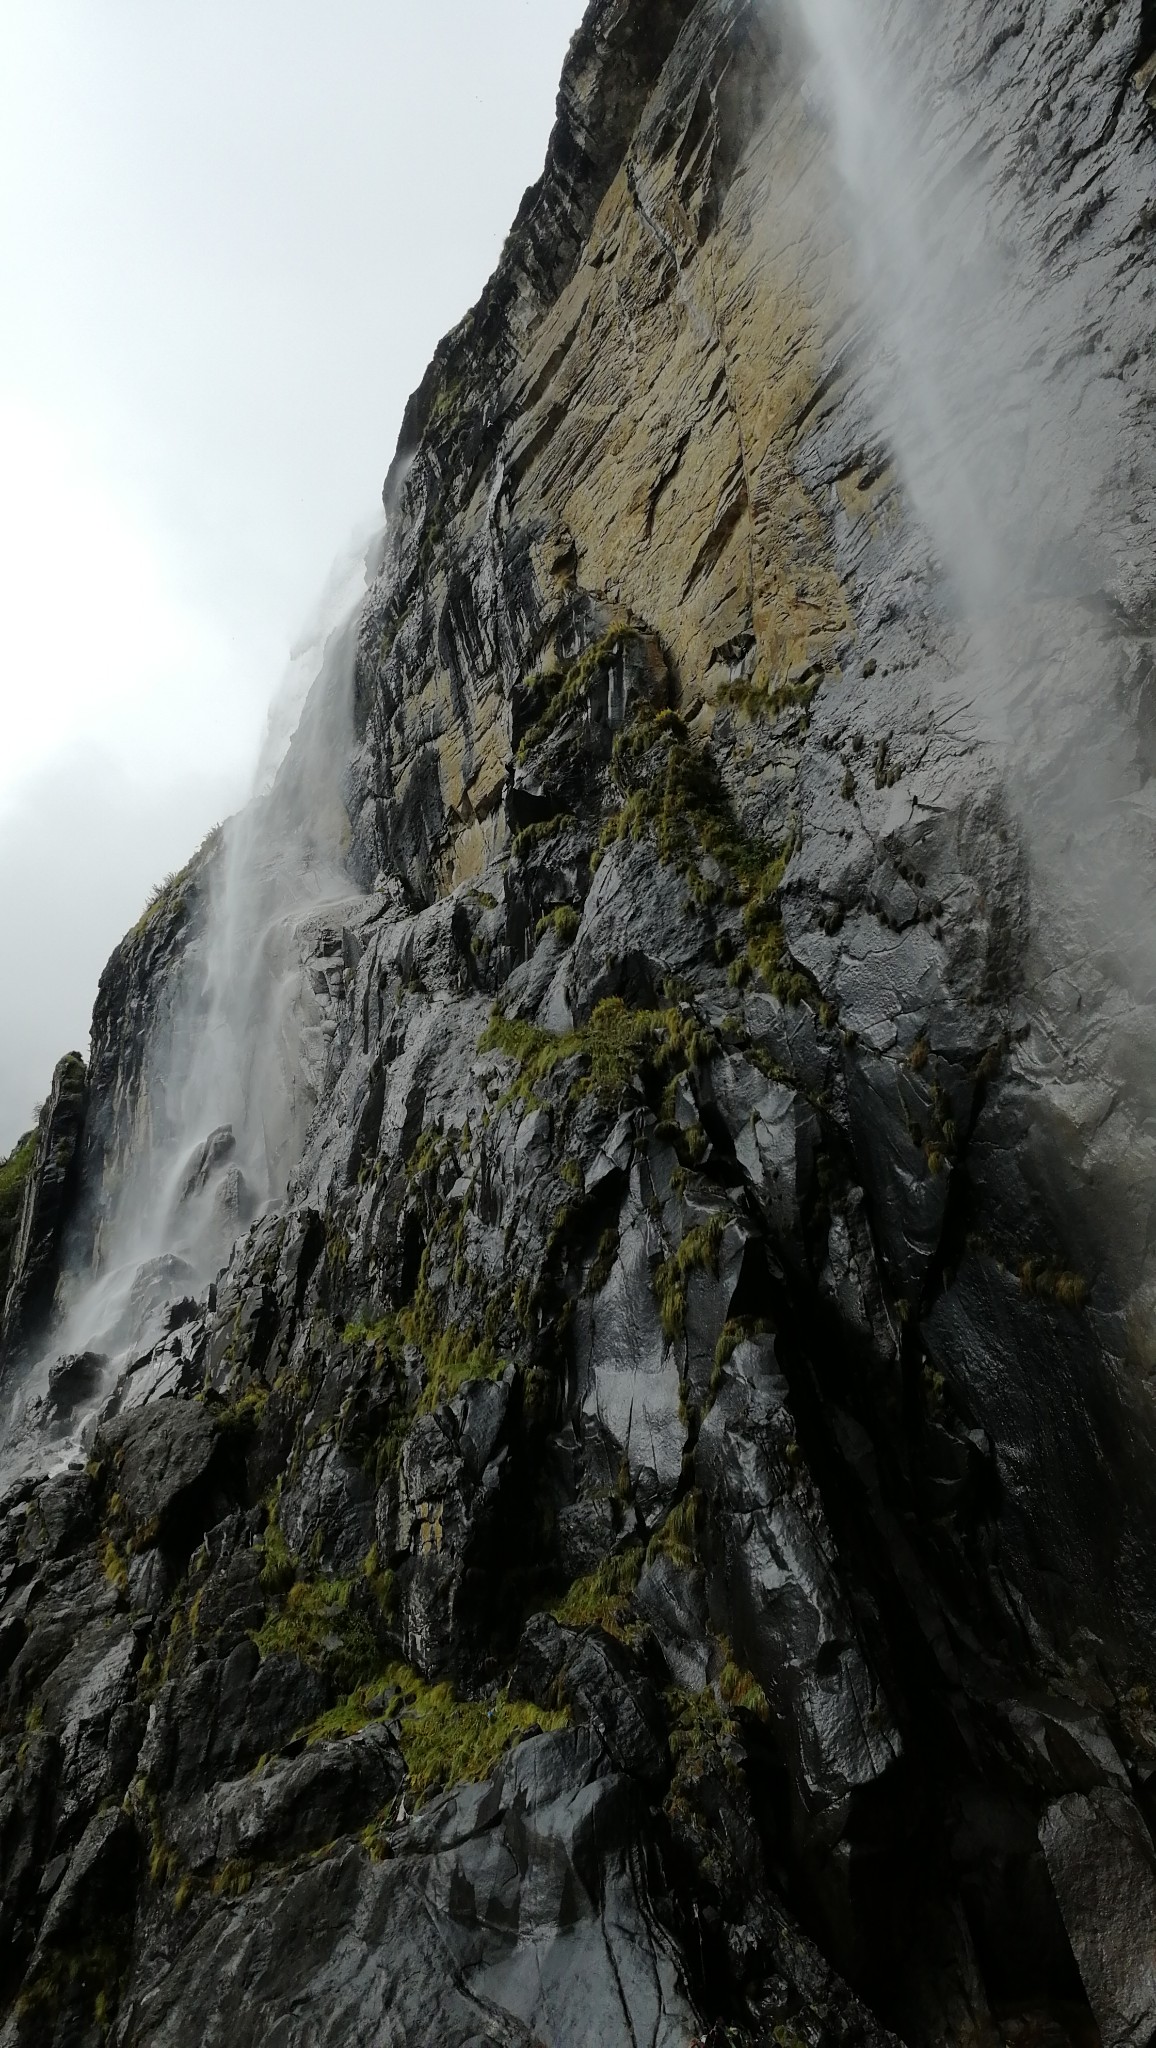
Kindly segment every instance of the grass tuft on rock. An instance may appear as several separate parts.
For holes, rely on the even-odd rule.
[[[693,1069],[709,1056],[716,1040],[687,1009],[634,1010],[615,997],[600,1001],[586,1024],[558,1035],[495,1011],[479,1043],[479,1051],[498,1051],[515,1063],[519,1073],[506,1098],[537,1102],[539,1089],[556,1069],[572,1061],[583,1069],[570,1091],[576,1101],[592,1091],[608,1106],[615,1105],[635,1077],[648,1073],[663,1085],[670,1077]]]
[[[633,1544],[624,1551],[606,1559],[590,1573],[574,1581],[564,1597],[551,1611],[561,1624],[577,1628],[598,1627],[622,1641],[630,1641],[635,1633],[630,1603],[642,1569],[643,1551],[640,1544]]]
[[[486,1778],[506,1750],[532,1732],[559,1730],[569,1724],[568,1710],[545,1710],[526,1702],[511,1699],[505,1689],[479,1701],[460,1698],[449,1681],[427,1682],[407,1664],[393,1661],[310,1725],[306,1737],[312,1742],[348,1735],[376,1721],[388,1719],[395,1728],[409,1778],[409,1796],[419,1803],[434,1790]]]
[[[0,1309],[2,1309],[8,1281],[12,1248],[19,1225],[25,1187],[34,1162],[38,1131],[34,1128],[23,1136],[0,1164]]]
[[[381,1651],[371,1616],[376,1589],[371,1580],[299,1578],[289,1587],[278,1608],[253,1635],[262,1658],[277,1654],[291,1655],[314,1669],[324,1671],[338,1689],[347,1694],[365,1682],[378,1667]]]
[[[604,826],[599,851],[624,838],[653,832],[660,859],[683,876],[693,899],[702,905],[721,898],[742,909],[746,954],[732,965],[732,979],[737,983],[753,971],[784,1004],[817,997],[812,983],[790,960],[780,915],[779,891],[795,842],[774,847],[742,825],[710,754],[694,744],[676,713],[643,713],[614,744],[615,769],[626,796],[622,807]],[[709,862],[725,874],[722,883],[705,871]]]
[[[527,685],[545,700],[536,721],[524,735],[519,745],[517,759],[524,763],[533,751],[544,742],[569,711],[583,700],[600,669],[604,668],[624,641],[630,637],[628,630],[620,627],[607,633],[568,667],[556,673],[533,678]]]
[[[719,1251],[729,1218],[729,1212],[718,1212],[705,1223],[690,1230],[671,1258],[660,1263],[654,1274],[654,1289],[665,1335],[673,1343],[685,1333],[686,1316],[691,1278],[696,1272],[709,1271],[717,1274]]]
[[[674,1506],[650,1540],[646,1554],[648,1564],[661,1557],[668,1557],[679,1569],[690,1570],[696,1562],[696,1541],[700,1496],[697,1489],[693,1489]]]

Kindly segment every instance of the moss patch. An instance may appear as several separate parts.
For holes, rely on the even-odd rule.
[[[379,1644],[370,1619],[371,1590],[355,1580],[298,1578],[288,1589],[279,1608],[253,1636],[263,1658],[275,1654],[291,1654],[314,1669],[324,1670],[338,1688],[347,1693],[371,1676],[380,1658]]]
[[[579,912],[570,905],[561,905],[539,918],[535,932],[535,940],[540,940],[551,930],[563,946],[570,946],[577,934],[581,922]]]
[[[818,998],[811,982],[790,960],[780,915],[779,892],[794,841],[775,847],[742,826],[711,757],[693,743],[676,713],[643,713],[615,743],[613,762],[626,801],[603,829],[600,851],[620,839],[653,832],[660,859],[682,875],[694,900],[704,904],[721,897],[742,911],[746,953],[732,964],[731,978],[736,984],[756,972],[783,1003]],[[707,858],[725,872],[720,884],[703,871]]]
[[[1019,1271],[1020,1288],[1026,1294],[1054,1302],[1069,1309],[1078,1310],[1085,1305],[1090,1291],[1089,1284],[1084,1276],[1044,1260],[1027,1259],[1022,1262]]]
[[[609,632],[568,667],[557,673],[529,679],[526,687],[544,701],[537,720],[523,736],[518,749],[518,760],[524,762],[532,752],[546,740],[565,715],[585,698],[591,684],[629,634],[621,628]]]
[[[2,1309],[9,1278],[11,1256],[19,1223],[25,1187],[35,1158],[37,1131],[33,1129],[24,1135],[0,1165],[0,1309]]]
[[[578,1628],[599,1627],[621,1640],[630,1641],[635,1632],[630,1602],[640,1576],[643,1560],[642,1546],[635,1544],[616,1556],[606,1559],[590,1573],[573,1582],[565,1596],[552,1610],[556,1619],[565,1625]]]
[[[777,719],[786,711],[808,712],[823,679],[821,674],[803,680],[772,685],[766,681],[728,682],[721,685],[717,693],[719,703],[732,707],[748,718]]]
[[[139,937],[163,914],[179,919],[186,907],[185,892],[200,865],[215,849],[221,837],[222,828],[219,824],[211,829],[189,861],[179,870],[172,873],[154,887],[144,909],[133,928],[132,936]]]
[[[404,1339],[419,1348],[426,1369],[427,1382],[418,1405],[418,1414],[432,1413],[463,1386],[473,1381],[498,1379],[507,1363],[499,1356],[491,1339],[476,1326],[443,1325],[428,1277],[428,1248],[423,1258],[413,1302],[397,1316],[397,1326]]]
[[[654,1288],[664,1331],[669,1340],[674,1341],[684,1335],[690,1282],[694,1273],[708,1270],[717,1274],[719,1250],[730,1215],[719,1211],[704,1224],[691,1230],[671,1257],[660,1263],[655,1272]]]
[[[411,1795],[419,1802],[434,1789],[485,1779],[506,1749],[533,1731],[559,1729],[569,1724],[569,1712],[542,1709],[525,1702],[512,1700],[504,1689],[483,1700],[460,1699],[448,1681],[428,1683],[406,1664],[392,1662],[310,1726],[307,1733],[310,1742],[352,1733],[376,1720],[390,1718],[395,1724],[408,1775]]]
[[[696,1561],[696,1540],[700,1496],[696,1488],[674,1506],[650,1541],[646,1553],[648,1563],[662,1556],[668,1557],[680,1569],[690,1569]]]
[[[616,1103],[636,1074],[649,1072],[660,1082],[691,1070],[708,1056],[716,1041],[691,1013],[681,1010],[632,1010],[616,997],[598,1003],[587,1024],[567,1033],[554,1034],[534,1025],[510,1019],[496,1010],[479,1043],[479,1051],[499,1051],[517,1065],[519,1075],[508,1096],[535,1102],[539,1088],[555,1070],[571,1060],[584,1069],[572,1088],[575,1099],[594,1091],[609,1107]]]

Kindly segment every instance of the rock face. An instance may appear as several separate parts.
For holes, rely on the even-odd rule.
[[[19,1352],[46,1322],[57,1282],[63,1233],[76,1198],[80,1149],[87,1101],[87,1074],[84,1059],[74,1052],[60,1061],[54,1071],[50,1093],[40,1115],[35,1152],[25,1189],[20,1221],[10,1255],[8,1287],[0,1323],[0,1361]]]
[[[1090,2041],[1152,2038],[1156,1473],[1144,1218],[1118,1206],[1142,1121],[1057,955],[1014,803],[952,694],[967,636],[878,430],[830,147],[794,14],[743,0],[595,0],[569,54],[549,157],[479,305],[443,344],[410,407],[386,490],[389,542],[362,621],[347,796],[358,898],[333,930],[319,1104],[285,1203],[250,1223],[208,1298],[192,1300],[176,1257],[139,1276],[139,1347],[76,1468],[18,1486],[0,1505],[0,1986],[7,2043],[667,2044]],[[949,1],[910,57],[945,171],[965,142],[1002,220],[1030,170],[1023,262],[1045,292],[1062,260],[1073,311],[1044,369],[1089,408],[1108,378],[1150,403],[1154,28],[1147,0],[1098,11]],[[183,925],[165,909],[102,982],[75,1242],[90,1251],[158,1111],[152,1039],[172,1030]],[[1156,609],[1148,446],[1113,445],[1098,517],[1099,593],[1061,583],[1038,597],[1040,648],[1069,643],[1113,690],[1141,761]],[[60,1368],[59,1399],[88,1384],[83,1356]],[[1111,978],[1101,958],[1087,965],[1094,1010]],[[229,1149],[215,1128],[188,1173]]]

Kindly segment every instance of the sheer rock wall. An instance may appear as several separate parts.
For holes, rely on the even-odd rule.
[[[1122,1090],[1105,1104],[1068,981],[1042,973],[1031,861],[996,763],[959,714],[963,632],[873,418],[853,265],[805,51],[785,9],[730,0],[596,0],[570,52],[549,159],[480,304],[442,345],[409,411],[386,491],[390,540],[362,622],[348,804],[359,897],[334,933],[336,1019],[322,1101],[286,1205],[244,1237],[209,1301],[125,1375],[80,1469],[21,1487],[0,1519],[4,2042],[662,2043],[1016,2040],[1147,2041],[1156,2025],[1151,1923],[1156,1461],[1147,1352],[1130,1306],[1147,1239],[1122,1252],[1105,1201],[1139,1140]],[[1149,391],[1153,25],[1147,4],[1097,10],[956,1],[937,10],[922,85],[953,78],[993,162],[993,203],[1012,204],[1024,138],[1048,132],[1025,234],[1040,263],[1060,246],[1098,337],[1053,366],[1089,404],[1103,375]],[[1111,664],[1140,758],[1154,616],[1141,443],[1096,509],[1103,603],[1062,587],[1042,603],[1041,631]]]

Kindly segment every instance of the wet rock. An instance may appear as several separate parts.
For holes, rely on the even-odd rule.
[[[601,1630],[584,1636],[568,1650],[559,1677],[559,1692],[572,1704],[578,1717],[595,1730],[617,1769],[644,1779],[661,1779],[668,1767],[664,1721],[658,1692],[628,1651]]]
[[[402,1628],[407,1657],[424,1673],[437,1673],[468,1659],[476,1633],[486,1626],[486,1567],[501,1519],[507,1458],[499,1443],[514,1382],[510,1373],[491,1386],[472,1385],[432,1415],[419,1419],[406,1438],[400,1462],[396,1517],[390,1552],[397,1566],[402,1605]]]
[[[124,1417],[116,1417],[103,1427],[97,1446],[111,1457],[123,1509],[138,1531],[148,1531],[153,1540],[178,1542],[209,1514],[221,1444],[220,1430],[207,1410],[198,1403],[165,1397]]]
[[[710,1609],[762,1685],[787,1734],[808,1800],[837,1803],[894,1770],[903,1747],[887,1699],[867,1659],[841,1577],[836,1548],[804,1460],[786,1386],[771,1339],[742,1342],[732,1355],[699,1436],[695,1467],[698,1484],[710,1501],[715,1560],[708,1574]]]
[[[223,1126],[211,1132],[191,1157],[182,1176],[178,1196],[179,1203],[185,1203],[204,1193],[212,1181],[232,1158],[236,1148],[235,1135],[231,1126]]]
[[[514,1697],[532,1701],[543,1707],[553,1706],[558,1696],[558,1683],[573,1637],[550,1614],[536,1614],[528,1619],[521,1635],[510,1681],[510,1690]]]
[[[270,1887],[258,1883],[229,1909],[213,1908],[175,1959],[143,1957],[128,2002],[129,2027],[156,2044],[192,2041],[194,1995],[198,2042],[223,2042],[240,2028],[261,2036],[279,2028],[295,2039],[296,2012],[323,2009],[345,2042],[369,2044],[387,2023],[403,2041],[524,2043],[537,2037],[576,2047],[596,2028],[600,2039],[627,2048],[644,2026],[648,2038],[667,2048],[692,2036],[696,2023],[633,1855],[634,1813],[621,1779],[603,1775],[598,1746],[589,1733],[578,1731],[524,1742],[480,1795],[473,1787],[448,1795],[393,1841],[391,1859],[378,1865],[351,1848]]]
[[[77,1947],[100,1933],[111,1918],[131,1904],[138,1860],[138,1842],[135,1828],[123,1809],[113,1808],[97,1814],[88,1825],[55,1888],[38,1936],[38,1952],[42,1955],[47,1947]]]
[[[344,1740],[314,1745],[298,1758],[271,1763],[255,1776],[220,1783],[180,1812],[169,1838],[183,1866],[198,1873],[239,1861],[284,1861],[321,1847],[361,1828],[390,1805],[404,1784],[405,1768],[394,1737],[383,1728],[370,1727]]]
[[[278,1749],[314,1720],[327,1704],[327,1690],[318,1676],[294,1657],[274,1653],[262,1660],[254,1643],[246,1638],[220,1660],[209,1658],[166,1685],[150,1712],[147,1733],[140,1755],[140,1767],[157,1793],[181,1805]]]
[[[79,1153],[88,1098],[88,1078],[84,1060],[74,1052],[60,1061],[54,1071],[50,1093],[40,1114],[35,1155],[25,1188],[20,1221],[9,1259],[9,1281],[0,1324],[0,1359],[11,1357],[32,1341],[49,1317],[57,1279],[62,1238],[75,1195]]]
[[[327,1572],[347,1577],[361,1568],[375,1537],[375,1489],[372,1479],[332,1444],[321,1444],[307,1457],[299,1477],[283,1489],[280,1506],[280,1523],[290,1547],[301,1556],[315,1556]]]
[[[977,727],[990,667],[889,446],[818,78],[786,8],[729,0],[593,0],[567,60],[551,152],[478,305],[442,345],[407,414],[366,604],[346,643],[353,725],[324,735],[346,807],[336,830],[365,895],[293,915],[270,943],[297,1134],[273,1162],[281,1198],[256,1220],[227,1129],[186,1159],[185,1202],[224,1263],[206,1298],[174,1251],[147,1265],[104,1350],[118,1355],[90,1470],[10,1489],[0,1506],[0,1994],[11,2038],[65,1983],[28,1974],[44,1916],[80,1933],[125,1801],[147,1846],[107,1945],[116,2040],[452,2043],[768,2041],[825,2048],[1031,2040],[1146,2039],[1150,1864],[1136,1809],[1153,1802],[1156,1545],[1147,1018],[1112,959],[1129,935],[1075,905],[1104,835],[1142,836],[1152,707],[1151,459],[1144,424],[1154,209],[1150,10],[949,5],[875,10],[920,111],[936,246],[963,324],[992,249],[1024,301],[1031,376],[1008,376],[976,432],[1014,449],[1011,548],[1046,522],[1080,532],[1079,560],[1045,543],[996,634],[1001,673],[1039,675],[1020,804]],[[106,1271],[172,1132],[168,1050],[190,1032],[213,853],[152,905],[101,978],[78,1191],[64,1232],[70,1283]],[[5,1464],[61,1438],[46,1359],[11,1395]],[[1127,802],[1068,803],[1072,774],[1120,745]],[[43,2039],[88,2044],[95,1998],[66,1988]],[[269,801],[300,822],[304,730]],[[1062,453],[1087,419],[1103,432],[1104,468]],[[1037,433],[1031,391],[1047,392],[1064,431]],[[1073,841],[1032,847],[1024,817]]]
[[[74,1551],[92,1528],[97,1508],[97,1493],[93,1482],[86,1471],[70,1469],[42,1482],[36,1490],[24,1516],[19,1541],[19,1555],[23,1561],[41,1561],[61,1558]]]
[[[660,1552],[644,1569],[634,1594],[634,1605],[651,1627],[675,1684],[692,1693],[701,1693],[706,1687],[711,1659],[711,1646],[705,1584],[700,1567],[682,1568],[673,1558]]]
[[[1156,2026],[1156,1876],[1151,1838],[1128,1793],[1109,1787],[1090,1792],[1070,1794],[1051,1804],[1041,1823],[1040,1837],[1067,1931],[1105,2048],[1120,2048],[1150,2041]]]

